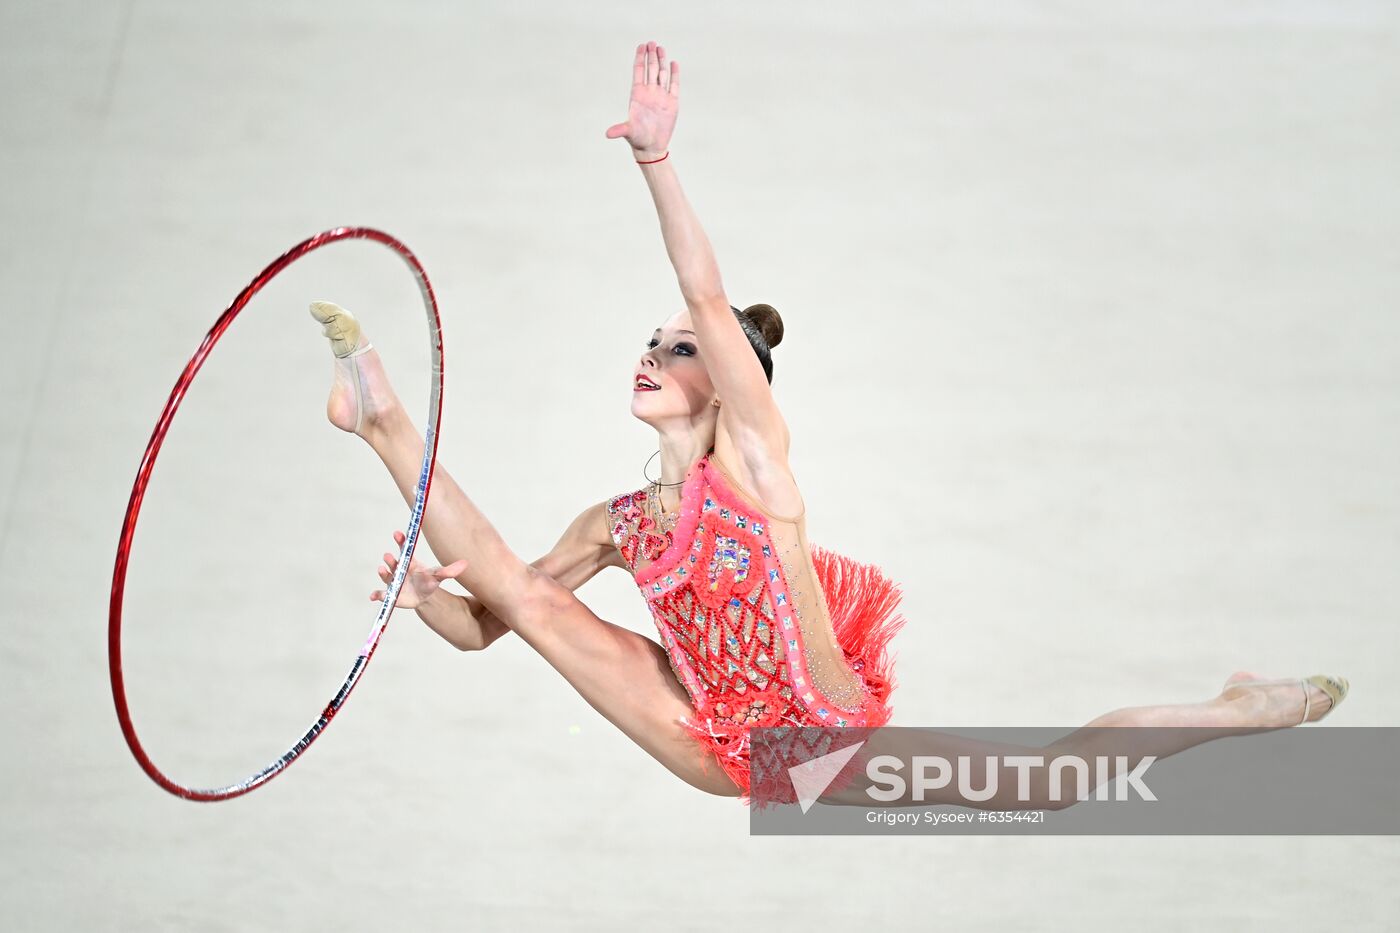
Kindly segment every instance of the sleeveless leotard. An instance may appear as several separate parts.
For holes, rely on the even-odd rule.
[[[612,498],[606,507],[609,530],[650,609],[673,670],[690,697],[695,715],[681,719],[689,734],[708,749],[750,802],[750,728],[774,726],[878,727],[887,723],[892,710],[887,700],[895,685],[887,644],[906,620],[893,614],[902,594],[878,569],[808,543],[804,509],[796,516],[771,515],[710,452],[690,467],[681,488],[681,511],[673,529],[662,533],[653,519],[658,510],[648,487]]]

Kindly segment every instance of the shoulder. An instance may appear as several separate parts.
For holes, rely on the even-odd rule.
[[[647,493],[645,487],[609,497],[593,508],[597,509],[607,521],[609,532],[609,540],[614,540],[613,526],[619,523],[630,523],[642,516]]]
[[[561,538],[561,546],[567,544],[571,549],[594,548],[598,550],[615,550],[614,545],[622,543],[616,538],[619,531],[619,522],[625,521],[630,515],[630,509],[626,504],[629,500],[629,494],[609,497],[585,507],[569,525]]]
[[[589,509],[585,514],[591,517],[586,521],[592,533],[596,535],[601,546],[607,549],[609,563],[626,568],[627,563],[622,551],[630,537],[636,533],[636,524],[643,515],[643,504],[646,498],[646,488],[642,488],[609,496]]]
[[[623,550],[635,525],[628,504],[631,494],[620,494],[594,503],[586,507],[571,521],[549,553],[532,565],[555,579],[575,588],[605,567],[612,566],[629,569]]]

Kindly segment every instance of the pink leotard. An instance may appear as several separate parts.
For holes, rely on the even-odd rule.
[[[878,569],[808,543],[804,509],[796,516],[774,516],[709,452],[689,468],[681,488],[681,512],[672,531],[658,533],[655,502],[647,487],[610,499],[606,510],[610,533],[649,606],[671,665],[692,701],[694,716],[680,719],[690,735],[710,750],[750,803],[750,728],[769,726],[877,727],[887,723],[891,713],[888,697],[895,685],[887,643],[906,621],[893,612],[902,594]]]

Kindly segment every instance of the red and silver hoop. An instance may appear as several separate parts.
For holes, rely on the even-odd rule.
[[[181,373],[156,424],[138,470],[121,531],[111,590],[108,637],[110,678],[116,710],[124,736],[137,762],[158,785],[175,795],[195,801],[220,801],[247,793],[284,771],[324,730],[345,703],[377,647],[411,563],[427,501],[437,452],[443,378],[440,321],[436,299],[422,264],[403,243],[383,231],[361,227],[340,227],[312,236],[288,250],[259,273],[218,318]],[[303,736],[282,756],[242,781],[219,788],[195,789],[176,783],[157,768],[143,749],[131,720],[123,683],[121,647],[122,602],[129,556],[139,512],[156,458],[182,398],[216,343],[253,296],[288,266],[314,250],[342,239],[368,239],[389,247],[407,263],[419,286],[427,318],[432,364],[431,390],[422,466],[416,489],[416,497],[401,554],[369,634],[341,686]]]

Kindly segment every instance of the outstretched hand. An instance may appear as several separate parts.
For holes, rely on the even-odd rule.
[[[677,62],[671,61],[668,68],[664,48],[652,41],[637,47],[627,121],[610,127],[606,132],[607,139],[626,138],[636,154],[655,158],[665,154],[668,148],[678,113],[679,67]]]
[[[425,602],[445,581],[461,573],[468,566],[465,558],[444,567],[425,568],[415,555],[410,562],[409,569],[398,595],[396,607],[402,609],[413,609]],[[387,585],[392,579],[398,564],[398,558],[386,551],[378,575]],[[394,538],[399,547],[401,556],[406,539],[401,531],[395,531]],[[380,601],[384,598],[385,590],[376,590],[370,594],[371,601]]]

